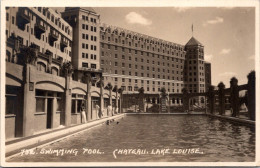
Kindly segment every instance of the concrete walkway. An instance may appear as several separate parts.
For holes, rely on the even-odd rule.
[[[174,113],[126,113],[124,114],[131,115],[198,115],[205,114],[205,112],[188,112],[190,113],[184,112],[178,112]]]
[[[20,151],[21,153],[21,149],[30,149],[37,146],[41,145],[60,139],[66,138],[80,132],[80,131],[84,131],[87,129],[89,129],[99,125],[107,121],[108,120],[121,118],[125,116],[125,114],[117,114],[117,115],[100,119],[99,120],[91,121],[85,124],[75,125],[77,126],[65,127],[64,129],[60,129],[41,134],[31,136],[14,140],[12,141],[7,141],[5,151],[6,157],[19,153]]]
[[[207,113],[208,116],[217,118],[222,119],[224,119],[232,122],[239,123],[241,124],[255,127],[255,121],[244,119],[233,117],[221,115],[215,114],[211,114]]]

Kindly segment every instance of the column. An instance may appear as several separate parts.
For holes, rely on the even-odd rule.
[[[84,78],[86,79],[87,85],[87,98],[86,103],[87,101],[86,106],[86,113],[87,121],[91,121],[92,119],[92,112],[91,108],[92,109],[91,94],[91,88],[92,84],[91,79],[91,75],[89,74],[84,74]]]
[[[66,75],[65,80],[65,126],[70,126],[71,124],[71,102],[72,104],[71,99],[71,86],[70,81],[71,83],[71,77],[70,75]]]
[[[102,118],[102,114],[104,109],[104,103],[103,90],[103,84],[100,84],[100,112],[99,117]]]
[[[36,101],[35,96],[35,84],[34,82],[30,82],[30,68],[36,68],[31,65],[27,64],[24,67],[25,74],[24,79],[24,97],[23,118],[23,136],[28,136],[33,135],[34,129],[34,117]]]
[[[248,105],[249,116],[250,120],[254,120],[255,122],[255,116],[256,96],[255,79],[255,71],[252,71],[252,73],[251,71],[247,77],[248,77],[248,90],[247,95],[248,93],[247,100],[248,103],[247,107]]]
[[[189,97],[187,89],[184,88],[183,91],[183,107],[184,111],[189,111]],[[175,101],[177,101],[176,99]]]
[[[118,89],[116,89],[116,96],[115,109],[116,109],[117,107],[119,112],[118,101]]]
[[[56,121],[57,119],[56,115],[57,105],[57,92],[54,92],[54,97],[52,103],[52,119],[51,128],[55,128],[58,127],[58,122]]]
[[[239,96],[238,81],[234,76],[233,79],[232,77],[230,83],[231,87],[230,88],[231,92],[230,90],[231,102],[231,107],[233,112],[232,113],[232,117],[236,117],[239,113]]]
[[[209,109],[211,114],[214,114],[215,108],[215,97],[214,88],[215,87],[211,86],[210,85],[208,93],[209,101],[209,108],[211,109]]]
[[[221,115],[225,114],[225,95],[224,91],[225,85],[224,86],[223,82],[221,82],[218,84],[219,92],[219,114]]]

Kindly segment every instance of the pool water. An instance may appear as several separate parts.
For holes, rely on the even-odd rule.
[[[20,155],[8,160],[12,162],[83,162],[149,162],[235,162],[254,161],[255,157],[255,136],[254,129],[246,126],[243,126],[202,115],[158,115],[128,115],[121,119],[117,120],[109,125],[105,124],[89,130],[80,133],[76,135],[60,141],[38,149],[33,153]],[[54,153],[55,150],[61,153]],[[48,154],[48,150],[53,152]]]

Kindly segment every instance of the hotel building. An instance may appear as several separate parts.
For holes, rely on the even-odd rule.
[[[193,36],[186,45],[182,45],[160,39],[117,27],[104,24],[100,24],[100,15],[90,8],[67,7],[62,14],[50,8],[42,7],[6,7],[6,13],[6,110],[5,119],[6,139],[17,137],[30,136],[49,129],[55,129],[61,126],[68,126],[81,123],[80,107],[85,106],[87,121],[99,119],[97,104],[105,116],[112,115],[107,113],[107,106],[110,104],[122,113],[122,102],[124,96],[124,102],[128,102],[127,96],[138,93],[139,88],[144,88],[144,93],[152,95],[151,100],[146,99],[146,104],[159,103],[158,96],[163,87],[169,95],[178,95],[178,98],[173,97],[170,105],[177,105],[182,104],[181,96],[183,87],[192,93],[205,92],[206,88],[211,84],[210,63],[204,63],[204,47]],[[193,98],[192,103],[199,102],[200,98]],[[123,98],[118,87],[123,91]]]
[[[81,107],[85,105],[86,111],[87,121],[99,119],[96,105],[100,105],[100,110],[104,112],[104,116],[111,115],[106,112],[107,105],[110,103],[118,104],[120,95],[103,89],[101,85],[97,86],[98,82],[100,83],[101,75],[99,60],[99,28],[98,23],[95,17],[99,17],[98,15],[91,13],[89,18],[91,25],[85,26],[85,30],[79,33],[76,26],[72,26],[62,18],[60,13],[50,8],[42,7],[7,7],[5,12],[6,16],[6,87],[5,101],[6,103],[5,118],[6,139],[11,139],[15,137],[21,137],[30,136],[48,130],[56,129],[62,126],[68,126],[81,123]],[[88,17],[84,9],[83,11],[86,15],[85,21],[82,16],[79,20],[74,20],[74,25],[80,25],[88,22],[86,18]],[[77,32],[80,37],[75,36]],[[82,38],[84,33],[85,39]]]

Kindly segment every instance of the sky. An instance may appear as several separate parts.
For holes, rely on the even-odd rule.
[[[250,71],[255,69],[255,9],[252,7],[236,7],[232,8],[210,7],[194,7],[190,8],[186,7],[133,7],[129,8],[123,7],[94,7],[93,9],[100,14],[101,19],[101,23],[105,23],[134,31],[140,33],[148,35],[168,41],[184,45],[187,43],[192,36],[192,23],[193,25],[193,36],[204,45],[205,60],[211,63],[212,84],[215,85],[222,81],[227,87],[231,87],[229,83],[231,77],[235,76],[238,80],[239,84],[243,84],[247,83],[247,75]]]

